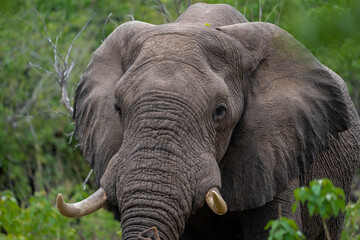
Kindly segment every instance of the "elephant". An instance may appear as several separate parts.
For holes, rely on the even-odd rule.
[[[322,64],[299,42],[290,34],[274,24],[262,22],[250,22],[234,8],[228,5],[198,3],[191,6],[173,23],[154,25],[138,21],[130,21],[119,26],[111,33],[94,53],[75,92],[74,106],[75,136],[81,147],[84,156],[94,170],[99,188],[94,194],[78,203],[66,203],[60,193],[57,199],[58,210],[66,217],[80,217],[104,207],[112,210],[121,223],[123,239],[183,240],[202,239],[266,239],[269,232],[263,228],[269,220],[278,218],[279,214],[294,220],[308,239],[325,239],[320,217],[310,217],[303,206],[293,213],[291,208],[294,201],[293,190],[308,185],[312,179],[329,178],[337,186],[343,189],[348,200],[352,179],[359,164],[360,150],[360,120],[351,100],[345,82],[337,74]],[[338,217],[326,220],[332,239],[339,239],[344,219],[342,212]]]

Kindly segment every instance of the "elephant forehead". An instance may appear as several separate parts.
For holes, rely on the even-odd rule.
[[[116,86],[116,98],[122,100],[125,105],[130,105],[137,99],[149,92],[159,92],[176,95],[184,99],[190,100],[192,103],[205,108],[215,99],[226,99],[229,93],[227,86],[224,81],[205,64],[199,61],[198,66],[182,62],[174,61],[167,59],[161,59],[163,60],[151,61],[146,64],[140,64],[140,66],[136,66],[136,64],[128,70],[118,82]]]
[[[234,49],[229,49],[231,39],[216,29],[205,26],[197,25],[192,26],[188,25],[170,24],[166,24],[151,28],[139,33],[135,36],[133,38],[125,49],[125,56],[124,61],[125,65],[129,66],[138,58],[140,54],[147,59],[158,58],[170,58],[174,60],[177,56],[179,61],[192,62],[208,58],[212,55],[218,56],[218,62],[229,52]]]
[[[163,26],[159,26],[141,33],[134,37],[126,49],[126,55],[122,64],[125,74],[119,82],[118,86],[123,89],[130,89],[126,84],[132,84],[132,88],[136,90],[146,90],[153,88],[159,88],[167,91],[169,90],[182,91],[185,96],[187,92],[191,97],[194,94],[200,94],[203,90],[210,98],[215,92],[225,95],[227,92],[227,88],[223,80],[224,76],[224,70],[230,67],[224,61],[226,58],[226,51],[222,46],[227,44],[220,44],[221,38],[215,35],[219,33],[213,29],[207,29],[208,27],[202,27],[186,26],[174,24]]]

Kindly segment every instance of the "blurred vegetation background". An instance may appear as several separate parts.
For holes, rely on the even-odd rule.
[[[72,135],[74,125],[70,114],[71,110],[60,103],[62,96],[61,88],[57,81],[66,78],[66,91],[72,104],[75,89],[92,53],[117,26],[127,21],[138,20],[156,24],[174,21],[189,5],[199,2],[195,0],[66,0],[1,0],[0,5],[0,73],[0,167],[0,239],[117,239],[121,234],[120,224],[112,218],[112,215],[104,210],[80,219],[67,219],[59,215],[54,207],[57,192],[63,192],[66,199],[73,201],[80,200],[92,193],[95,188],[92,174],[87,182],[84,189],[83,183],[90,170],[89,166],[82,156]],[[201,2],[216,3],[224,3],[234,6],[251,21],[264,21],[273,23],[285,29],[301,42],[324,64],[339,74],[346,82],[356,108],[360,112],[360,1],[356,0],[235,0],[221,1],[210,0]],[[349,211],[343,239],[352,239],[359,234],[360,207],[354,203],[348,206]]]

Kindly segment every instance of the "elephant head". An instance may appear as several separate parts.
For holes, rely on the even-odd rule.
[[[156,26],[141,22],[134,21],[121,25],[109,36],[95,52],[76,91],[74,107],[75,133],[85,156],[96,173],[96,182],[101,188],[94,196],[74,205],[66,205],[60,196],[58,200],[59,209],[66,215],[76,217],[89,213],[103,206],[106,202],[117,207],[121,219],[124,239],[179,239],[184,230],[187,219],[207,202],[213,211],[221,215],[228,211],[240,211],[262,206],[287,187],[290,182],[308,169],[317,155],[328,148],[330,135],[334,137],[349,127],[348,113],[339,85],[325,67],[316,60],[304,47],[285,31],[270,23],[250,23],[232,7],[225,5],[194,4],[174,23]]]

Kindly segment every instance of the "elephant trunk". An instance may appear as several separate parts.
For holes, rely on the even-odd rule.
[[[204,205],[206,196],[210,189],[221,187],[220,171],[214,155],[210,137],[205,138],[205,124],[199,126],[195,124],[196,120],[194,110],[183,104],[183,101],[176,101],[174,96],[164,101],[163,96],[156,93],[140,99],[127,115],[122,145],[118,152],[110,161],[100,183],[109,197],[109,201],[118,204],[122,223],[123,239],[138,239],[140,233],[152,228],[156,227],[161,240],[179,239],[185,228],[185,222],[191,214]],[[223,201],[216,193],[210,193],[207,201],[222,215],[227,209],[216,205]]]
[[[174,225],[170,219],[169,213],[163,210],[155,209],[149,209],[149,207],[139,207],[141,206],[129,209],[124,212],[124,219],[122,219],[122,240],[148,239],[155,240],[161,239],[162,240],[175,240],[180,238],[180,232],[177,226],[178,224]],[[181,233],[184,231],[182,229]]]
[[[153,228],[150,228],[140,233],[138,237],[141,240],[150,240],[148,239],[155,240],[160,240],[160,237],[158,231],[156,227],[151,227]]]
[[[155,185],[150,180],[142,182],[133,182],[128,186],[136,186],[136,191],[131,187],[125,188],[123,194],[121,204],[122,225],[123,233],[123,239],[172,240],[179,239],[185,228],[185,221],[195,209],[192,209],[193,205],[192,196],[186,193],[189,185],[178,186],[175,179],[171,182]],[[204,199],[212,210],[217,214],[222,215],[226,213],[227,209],[226,203],[222,198],[217,188],[211,188]],[[153,173],[161,176],[161,173]],[[179,189],[185,189],[184,193]]]
[[[169,154],[162,153],[150,154],[145,154],[140,158],[130,160],[134,164],[134,168],[129,168],[119,176],[119,180],[116,188],[119,189],[117,196],[119,207],[121,214],[121,224],[123,231],[122,239],[141,239],[140,236],[145,236],[152,235],[147,239],[156,239],[154,231],[147,231],[155,226],[161,240],[169,239],[167,240],[179,239],[185,227],[185,221],[190,215],[192,208],[192,200],[194,196],[192,189],[193,187],[185,173],[181,174],[178,170],[186,168],[178,166],[173,166],[172,163],[177,162],[175,158]]]

